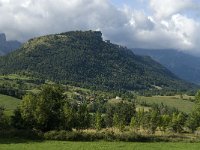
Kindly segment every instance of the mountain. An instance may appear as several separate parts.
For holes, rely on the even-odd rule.
[[[6,35],[4,33],[0,33],[0,55],[6,55],[8,53],[17,49],[21,46],[21,43],[17,41],[7,41],[6,39]]]
[[[45,79],[61,83],[66,83],[100,89],[120,89],[133,90],[159,88],[168,89],[186,89],[191,88],[194,86],[181,80],[167,69],[149,57],[137,56],[130,50],[121,46],[113,44],[108,41],[102,41],[102,32],[92,31],[72,31],[72,32],[50,35],[32,39],[27,42],[19,49],[7,55],[0,58],[0,74],[24,73],[33,75]]]
[[[163,65],[171,71],[176,75],[181,78],[185,80],[193,83],[200,84],[200,57],[193,56],[189,54],[184,53],[176,50],[158,50],[140,49],[135,49],[132,51],[136,54],[138,54],[144,56],[149,56]]]

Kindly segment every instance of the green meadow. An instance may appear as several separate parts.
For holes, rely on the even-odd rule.
[[[184,95],[182,100],[179,96],[159,96],[145,97],[143,96],[139,97],[139,101],[142,101],[147,103],[148,104],[159,104],[163,103],[163,104],[168,106],[170,107],[174,107],[178,109],[178,110],[183,112],[190,113],[193,109],[195,105],[195,103],[190,101],[190,99],[194,99],[194,97],[190,96],[192,97]]]
[[[0,140],[0,149],[3,150],[42,150],[46,149],[51,150],[199,150],[200,144],[200,143],[150,143],[142,143],[116,142],[75,142],[55,141],[48,141],[36,142],[32,141],[14,140],[11,141],[7,140]]]
[[[18,105],[19,107],[19,105],[21,101],[22,100],[13,97],[0,94],[0,106],[3,106],[5,109],[6,114],[10,114],[14,111],[13,110],[17,108]]]

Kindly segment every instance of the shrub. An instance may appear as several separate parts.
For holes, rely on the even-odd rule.
[[[35,140],[42,140],[43,138],[43,134],[41,132],[32,130],[20,130],[14,129],[10,129],[8,130],[0,130],[0,138],[4,139],[7,138],[13,138],[11,139],[16,138],[22,139]]]

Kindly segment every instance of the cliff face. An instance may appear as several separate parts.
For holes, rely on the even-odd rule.
[[[0,55],[6,55],[8,53],[17,49],[21,46],[21,43],[17,41],[7,41],[6,39],[6,35],[4,33],[0,33]]]

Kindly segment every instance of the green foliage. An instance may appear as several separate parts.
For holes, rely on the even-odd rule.
[[[22,103],[20,108],[20,112],[20,116],[17,111],[16,111],[15,115],[17,115],[14,117],[18,118],[18,116],[23,118],[23,120],[27,123],[30,128],[34,127],[35,125],[36,127],[36,119],[38,119],[35,115],[37,104],[37,100],[38,100],[36,96],[37,95],[30,94],[30,93],[26,95],[23,98]]]
[[[87,105],[85,104],[83,104],[79,106],[76,115],[77,113],[77,117],[76,120],[77,118],[77,123],[75,128],[80,129],[85,129],[89,127],[90,127],[90,122],[91,120],[89,112],[87,108]]]
[[[116,114],[114,114],[113,117],[113,126],[118,127],[118,126],[120,119],[118,115]]]
[[[144,124],[145,120],[145,116],[144,118],[145,114],[144,109],[139,109],[139,110],[136,114],[136,122],[135,126],[138,128],[142,128],[140,127],[144,128],[145,126],[145,122]]]
[[[182,132],[183,130],[183,128],[185,124],[186,119],[183,113],[173,113],[172,117],[171,126],[174,131],[178,133]]]
[[[68,102],[66,102],[63,109],[63,113],[61,117],[62,119],[63,124],[62,125],[63,129],[71,131],[73,127],[74,127],[76,123],[75,119],[77,118],[76,115],[76,108],[77,110],[76,106],[72,105]]]
[[[197,128],[200,127],[200,112],[199,112],[195,110],[191,113],[190,113],[188,118],[186,124],[189,129],[191,129],[192,132],[196,131]]]
[[[5,130],[0,130],[0,140],[3,139],[9,139],[9,143],[13,142],[18,139],[22,141],[20,142],[30,141],[32,140],[37,141],[41,141],[43,139],[43,135],[42,133],[35,130],[31,130],[25,129],[27,130],[19,129],[3,129]]]
[[[149,114],[148,112],[147,114],[148,114],[145,119],[147,123],[148,127],[148,128],[150,131],[150,133],[154,134],[156,130],[159,125],[160,121],[160,116],[158,112],[159,111],[154,110],[150,110]]]
[[[121,131],[123,131],[125,127],[126,122],[125,121],[125,117],[121,115],[117,114],[114,114],[113,117],[113,126],[117,128]]]
[[[72,128],[80,129],[84,129],[89,127],[90,125],[90,121],[91,121],[89,112],[86,104],[82,104],[78,105],[77,103],[74,103],[68,99],[66,95],[65,95],[62,87],[57,85],[47,86],[43,86],[40,92],[36,94],[30,93],[25,96],[24,95],[20,109],[15,111],[15,113],[12,119],[13,126],[17,128],[28,128],[32,129],[34,128],[42,131],[59,130],[72,130]]]
[[[4,113],[4,109],[5,111],[4,107],[0,106],[0,130],[5,129],[8,124],[7,123],[6,117]]]
[[[177,110],[171,109],[162,104],[160,105],[153,105],[150,109],[146,110],[143,108],[136,111],[136,107],[134,101],[128,102],[130,101],[121,100],[117,102],[111,102],[104,99],[111,95],[99,94],[88,91],[79,91],[80,89],[76,90],[75,94],[79,95],[80,97],[84,97],[83,101],[79,100],[74,100],[73,97],[67,96],[65,92],[63,86],[55,85],[47,85],[42,87],[40,92],[35,94],[29,93],[23,98],[22,103],[19,108],[14,111],[14,115],[9,119],[5,117],[3,108],[0,109],[0,128],[4,129],[5,127],[9,128],[13,127],[17,129],[34,130],[38,130],[44,132],[55,130],[62,131],[60,136],[60,132],[58,136],[60,138],[65,135],[65,130],[70,133],[76,129],[76,131],[81,132],[86,131],[83,129],[95,129],[100,132],[106,132],[105,134],[97,138],[105,138],[118,139],[118,137],[116,137],[110,133],[106,133],[110,130],[109,127],[115,127],[119,129],[120,133],[128,131],[128,126],[136,132],[143,132],[147,133],[156,134],[159,129],[165,132],[168,128],[177,133],[181,133],[184,131],[189,131],[188,128],[194,131],[199,127],[199,105],[198,94],[197,92],[196,100],[197,106],[195,110],[189,116]],[[93,112],[89,111],[90,102],[88,102],[92,97],[92,100],[97,99],[98,103],[106,106],[103,114],[97,110]],[[84,134],[81,133],[82,138],[93,138],[93,135]],[[132,136],[125,138],[123,133],[123,135],[119,135],[119,139],[129,140]],[[69,87],[67,93],[70,91]],[[94,135],[95,140],[97,137]],[[93,97],[89,96],[93,95]]]
[[[27,90],[32,90],[40,86],[40,85],[45,83],[45,81],[44,80],[35,78],[30,75],[23,72],[23,73],[18,74],[20,75],[14,74],[4,75],[0,75],[0,93],[6,95],[7,95],[21,99],[25,94]],[[28,76],[30,77],[27,77]]]
[[[170,127],[171,119],[170,115],[164,114],[165,115],[161,115],[160,118],[160,125],[159,123],[160,130],[165,132],[168,127]]]
[[[199,104],[200,102],[200,90],[196,93],[195,97],[196,103]]]
[[[31,129],[32,126],[33,128],[33,124],[30,124],[34,122],[33,121],[31,122],[26,122],[25,119],[22,118],[22,116],[20,108],[18,106],[18,108],[14,110],[14,113],[11,117],[11,126],[15,128],[16,129],[21,129],[19,130],[24,129]]]
[[[95,127],[97,131],[101,130],[102,126],[102,120],[103,122],[102,117],[101,115],[98,111],[95,116]]]
[[[65,102],[65,98],[63,94],[63,90],[59,87],[55,86],[49,87],[51,86],[44,86],[41,91],[38,95],[30,94],[26,95],[23,99],[21,107],[21,110],[22,118],[31,126],[44,131],[48,131],[59,127],[60,120],[63,119],[59,117],[63,114],[63,106]]]
[[[200,91],[198,91],[195,96],[195,102],[196,104],[194,110],[193,109],[192,114],[191,112],[187,121],[187,126],[194,132],[199,126],[200,128]]]
[[[47,132],[44,134],[44,138],[48,140],[52,140],[77,141],[95,141],[99,140],[110,141],[124,141],[128,142],[141,141],[153,141],[154,139],[150,137],[146,137],[141,135],[139,135],[134,132],[115,133],[110,131],[104,132],[85,132],[75,131],[71,132],[62,130],[60,131],[51,131]]]
[[[119,123],[119,121],[118,122],[117,124],[119,124],[129,125],[131,120],[132,116],[134,116],[136,111],[135,105],[134,103],[120,102],[121,103],[111,104],[107,104],[106,111],[105,124],[109,127],[113,126],[114,121],[113,123],[114,115],[119,119],[117,120],[120,120],[123,122]]]
[[[40,37],[30,40],[26,43],[18,50],[4,57],[0,57],[0,74],[23,74],[24,72],[40,79],[46,79],[61,83],[69,83],[74,85],[96,89],[106,89],[123,90],[121,89],[129,90],[154,89],[159,86],[162,89],[178,89],[182,90],[195,87],[194,85],[186,83],[180,80],[165,68],[158,63],[154,61],[149,57],[135,56],[132,51],[120,46],[109,43],[103,41],[101,32],[89,31],[83,32],[78,31],[74,32],[70,32]]]
[[[136,129],[137,123],[136,125],[137,122],[136,117],[133,116],[131,119],[130,126],[132,129]]]

